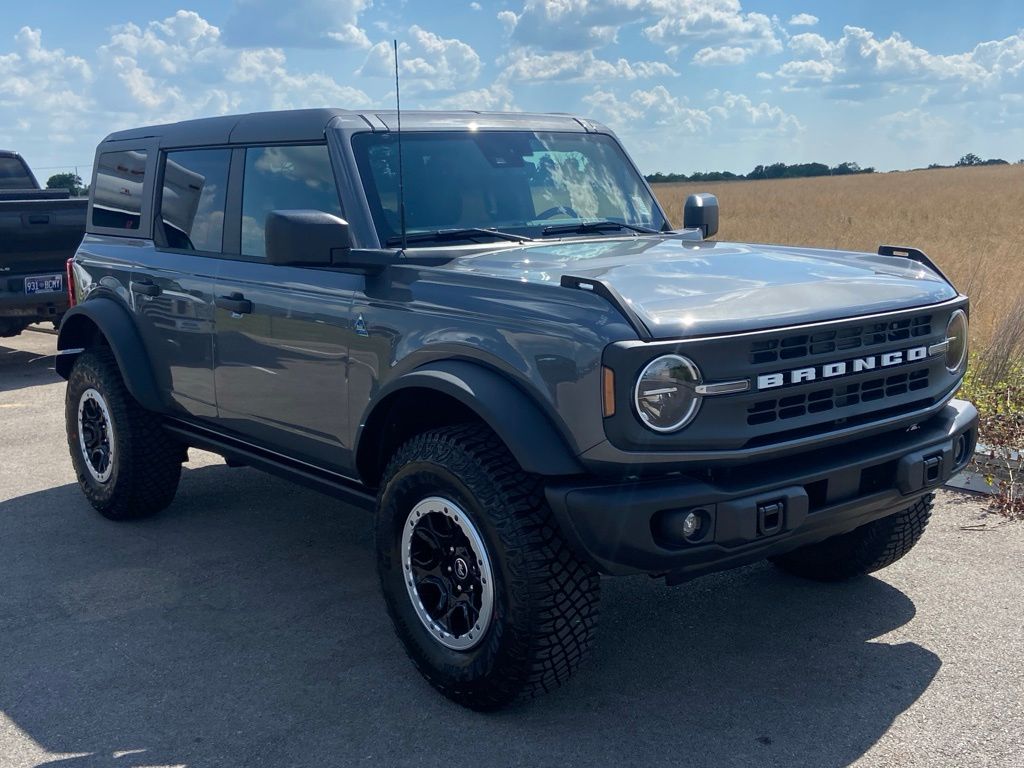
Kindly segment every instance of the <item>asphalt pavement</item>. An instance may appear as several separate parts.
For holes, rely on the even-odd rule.
[[[488,716],[463,710],[434,693],[408,663],[387,619],[375,577],[369,515],[324,496],[248,469],[229,469],[215,456],[192,450],[174,505],[156,519],[117,525],[94,514],[75,485],[63,431],[63,384],[53,371],[54,336],[29,332],[0,344],[0,768],[47,765],[83,768],[146,766],[442,766],[449,768],[500,766],[1024,766],[1024,527],[984,513],[983,500],[956,492],[941,493],[933,521],[915,552],[876,576],[837,586],[803,582],[760,564],[672,588],[644,577],[604,580],[601,626],[595,654],[569,685],[547,697]]]

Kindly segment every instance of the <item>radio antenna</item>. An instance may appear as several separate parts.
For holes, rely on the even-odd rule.
[[[394,54],[397,125],[398,169],[398,199],[402,247],[403,251],[407,250],[405,205],[404,198],[404,166],[402,148],[401,110],[400,101],[399,78],[399,64],[397,38],[393,42]]]

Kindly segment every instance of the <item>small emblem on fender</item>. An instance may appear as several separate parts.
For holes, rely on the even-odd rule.
[[[355,325],[355,330],[358,336],[367,337],[369,336],[365,321],[361,313],[357,318]]]

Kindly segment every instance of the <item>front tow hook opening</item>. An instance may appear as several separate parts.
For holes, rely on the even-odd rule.
[[[782,500],[758,504],[758,533],[762,536],[769,536],[779,532],[783,528],[784,518],[785,502]]]

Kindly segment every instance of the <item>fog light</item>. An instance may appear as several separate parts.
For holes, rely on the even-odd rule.
[[[966,461],[967,457],[967,440],[966,435],[960,435],[955,442],[954,447],[954,466],[958,466]]]
[[[682,524],[682,532],[686,538],[693,538],[699,530],[701,522],[700,518],[695,512],[689,512],[684,518]]]

